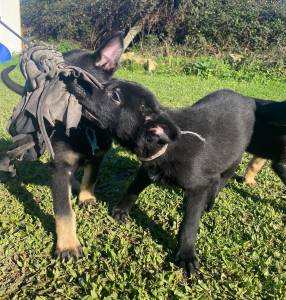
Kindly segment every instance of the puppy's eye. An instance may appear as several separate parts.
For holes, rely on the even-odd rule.
[[[120,96],[119,95],[117,91],[111,91],[110,94],[111,101],[112,100],[118,104],[122,103],[121,102]]]

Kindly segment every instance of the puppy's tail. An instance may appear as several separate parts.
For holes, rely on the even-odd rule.
[[[14,68],[15,70],[16,65],[12,65],[4,69],[1,73],[1,78],[4,84],[10,89],[18,94],[22,96],[24,94],[25,88],[12,80],[9,76],[9,74]]]
[[[281,126],[286,126],[286,101],[282,101],[284,102],[273,102],[261,105],[258,104],[256,109],[256,113],[257,117],[261,117],[262,120],[272,125]]]

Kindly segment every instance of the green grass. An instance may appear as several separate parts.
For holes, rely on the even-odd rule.
[[[20,164],[18,168],[18,176],[13,179],[0,173],[0,299],[192,299],[286,299],[286,241],[285,218],[286,205],[285,188],[267,165],[257,177],[258,184],[254,189],[233,181],[221,192],[211,213],[205,214],[202,220],[197,246],[201,265],[199,273],[188,279],[183,276],[182,270],[172,263],[178,227],[182,217],[181,207],[183,194],[181,190],[151,185],[141,194],[136,207],[127,223],[119,225],[107,213],[121,196],[133,177],[139,164],[135,157],[130,155],[121,148],[114,146],[103,162],[96,187],[97,203],[95,207],[79,208],[74,197],[73,204],[77,217],[78,235],[84,249],[84,257],[75,262],[71,260],[64,264],[53,256],[55,241],[54,224],[51,195],[48,186],[49,179],[48,158],[44,157],[38,162]],[[137,81],[149,87],[165,105],[178,106],[190,104],[208,93],[220,88],[230,88],[247,95],[280,100],[286,97],[285,83],[272,81],[262,82],[257,81],[239,82],[232,80],[205,79],[191,76],[149,75],[139,71],[133,72],[121,69],[117,75],[122,78]],[[2,152],[6,149],[9,137],[5,129],[6,123],[19,97],[7,89],[0,82],[0,148]],[[238,171],[242,174],[248,158],[247,154]],[[13,75],[15,79],[20,80],[20,74],[17,70]]]

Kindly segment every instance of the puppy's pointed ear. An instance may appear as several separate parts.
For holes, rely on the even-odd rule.
[[[174,141],[179,138],[180,134],[180,130],[176,125],[170,118],[170,117],[165,114],[162,114],[154,120],[151,119],[146,122],[147,135],[153,140],[157,140],[158,143],[165,144]]]
[[[123,42],[123,34],[124,33],[120,32],[115,34],[110,38],[104,42],[103,43],[96,52],[95,55],[95,65],[100,68],[111,73],[113,73],[116,69],[119,61],[124,49]]]

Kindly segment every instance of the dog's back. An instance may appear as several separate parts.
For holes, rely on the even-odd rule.
[[[198,152],[200,157],[204,159],[204,165],[213,172],[222,172],[240,158],[250,142],[253,132],[255,121],[255,104],[254,100],[229,90],[222,90],[213,93],[203,98],[195,104],[193,106],[179,110],[170,110],[169,112],[172,118],[183,132],[187,130],[196,132],[205,138],[206,142],[203,148]],[[189,140],[185,136],[180,144],[185,143],[186,151],[190,152],[194,145],[193,140]],[[214,170],[218,168],[223,168],[220,170]],[[204,152],[203,156],[200,151]]]

